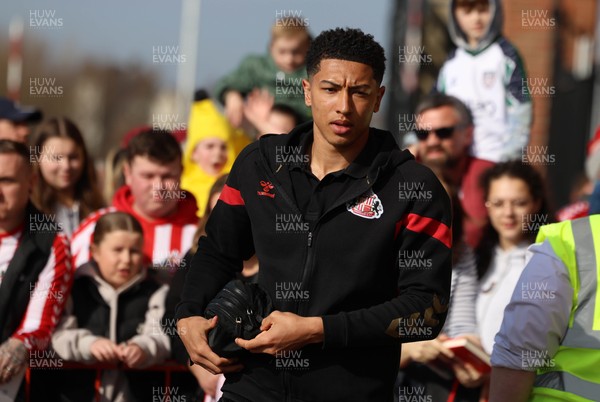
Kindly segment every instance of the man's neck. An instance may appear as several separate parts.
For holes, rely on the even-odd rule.
[[[446,179],[450,181],[452,184],[457,185],[461,183],[467,167],[469,158],[468,156],[465,156],[459,160],[455,165],[451,167],[447,167],[445,175]]]
[[[20,214],[16,214],[19,215],[15,218],[11,218],[1,221],[0,222],[0,235],[1,235],[15,231],[18,227],[22,225],[25,220],[25,215]]]
[[[138,216],[139,216],[146,221],[151,222],[155,221],[157,218],[151,216],[145,213],[134,203],[133,204],[133,209]]]
[[[330,144],[320,135],[315,135],[310,152],[310,167],[313,174],[321,181],[327,174],[341,170],[349,166],[356,158],[364,148],[370,136],[364,135],[358,138],[351,146],[343,147],[336,147]]]

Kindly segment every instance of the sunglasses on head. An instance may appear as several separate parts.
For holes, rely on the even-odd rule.
[[[457,126],[450,127],[445,127],[439,128],[434,130],[420,129],[415,130],[416,137],[421,141],[426,140],[428,137],[430,132],[432,132],[440,139],[446,139],[452,136]]]

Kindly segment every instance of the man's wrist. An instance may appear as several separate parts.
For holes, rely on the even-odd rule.
[[[309,343],[319,343],[323,342],[324,338],[324,332],[323,319],[320,317],[306,317],[305,319],[306,321]]]

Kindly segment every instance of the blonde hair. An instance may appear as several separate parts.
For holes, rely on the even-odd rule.
[[[110,150],[105,159],[104,172],[103,195],[106,203],[111,204],[115,191],[126,183],[123,174],[123,166],[127,158],[127,150],[114,148]]]
[[[284,17],[282,18],[278,18],[272,27],[271,32],[271,43],[280,38],[285,37],[291,37],[302,36],[308,44],[311,42],[311,37],[306,24],[302,18],[294,17]]]

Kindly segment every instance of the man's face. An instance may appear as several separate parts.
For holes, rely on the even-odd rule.
[[[0,139],[5,139],[12,140],[17,142],[26,143],[29,132],[29,128],[27,123],[21,122],[13,122],[9,120],[5,119],[0,119]]]
[[[305,37],[300,35],[296,36],[280,37],[273,41],[271,45],[271,55],[277,67],[286,73],[290,73],[301,67],[305,62],[306,55],[308,48],[308,43]]]
[[[0,224],[5,221],[9,220],[13,220],[17,217],[22,217],[25,211],[33,184],[31,168],[28,164],[29,161],[24,160],[22,156],[12,153],[0,154]]]
[[[419,139],[418,146],[418,155],[424,164],[442,168],[450,168],[455,166],[461,159],[467,155],[468,149],[472,142],[473,132],[473,126],[462,127],[458,113],[451,106],[443,106],[438,108],[426,110],[417,119],[419,129],[429,130],[428,135],[425,139]],[[441,139],[434,131],[442,128],[455,128],[449,138]]]
[[[124,173],[126,184],[130,186],[132,194],[134,198],[134,209],[147,217],[156,219],[165,217],[174,211],[180,198],[175,196],[181,190],[180,185],[180,179],[182,168],[180,159],[167,164],[160,164],[144,156],[135,156],[130,164],[125,163],[124,168]]]
[[[366,64],[350,61],[334,59],[323,59],[320,63],[320,70],[308,80],[303,80],[306,105],[311,108],[315,126],[315,136],[319,135],[328,143],[335,147],[347,147],[353,145],[358,138],[368,134],[372,114],[379,110],[381,100],[385,91],[385,87],[380,87],[374,78],[372,68]]]

